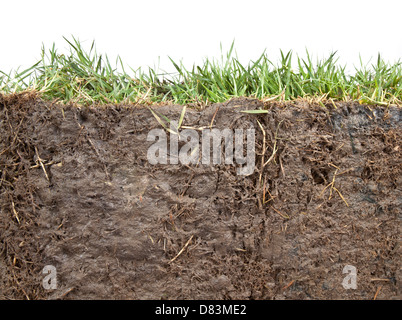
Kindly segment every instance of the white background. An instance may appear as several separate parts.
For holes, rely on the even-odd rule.
[[[98,53],[106,53],[114,65],[116,56],[120,55],[125,64],[135,69],[148,66],[154,67],[160,64],[160,68],[167,71],[173,71],[167,56],[178,62],[182,60],[186,67],[202,62],[205,57],[220,58],[220,42],[225,53],[234,39],[237,55],[242,63],[257,59],[265,49],[273,63],[278,61],[280,48],[286,52],[290,50],[304,58],[306,47],[315,60],[326,57],[333,51],[337,51],[340,63],[348,66],[347,70],[353,70],[353,65],[358,63],[360,53],[364,62],[374,62],[379,52],[388,62],[394,62],[402,57],[402,0],[330,1],[301,0],[263,1],[252,0],[234,1],[212,0],[194,1],[169,0],[161,1],[153,0],[131,1],[115,0],[111,1],[89,0],[48,1],[44,0],[28,1],[1,1],[0,14],[2,29],[0,41],[0,70],[8,72],[12,69],[28,67],[39,59],[42,44],[49,49],[54,42],[60,53],[66,53],[68,46],[62,37],[76,36],[88,49],[94,39]]]

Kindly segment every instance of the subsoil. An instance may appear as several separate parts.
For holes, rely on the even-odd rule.
[[[256,156],[254,174],[238,176],[236,163],[215,165],[149,164],[146,151],[153,142],[146,141],[149,131],[161,126],[146,106],[133,105],[79,106],[45,102],[32,92],[15,95],[0,95],[0,299],[400,299],[401,274],[399,241],[402,200],[401,150],[402,132],[402,108],[387,106],[368,106],[351,102],[328,103],[324,106],[305,100],[286,102],[266,102],[245,98],[232,99],[227,103],[188,107],[182,125],[197,128],[212,125],[217,129],[255,128]],[[57,288],[49,290],[43,286],[43,267],[53,265],[57,271]],[[183,106],[167,105],[152,107],[170,119],[179,119]],[[349,265],[357,268],[356,287],[346,289],[344,267]],[[266,107],[267,114],[247,114],[239,111]]]

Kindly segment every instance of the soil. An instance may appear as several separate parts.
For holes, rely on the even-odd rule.
[[[116,105],[80,107],[42,101],[35,93],[0,96],[0,299],[400,299],[401,274],[399,242],[402,200],[401,150],[402,132],[402,109],[397,107],[367,106],[352,102],[317,104],[303,99],[289,102],[265,102],[267,114],[247,114],[239,111],[265,107],[262,101],[245,98],[232,99],[227,103],[188,107],[182,125],[198,128],[212,124],[216,129],[255,127],[256,156],[254,173],[245,177],[236,174],[236,165],[170,164],[151,165],[147,159],[147,151],[152,142],[146,141],[149,130],[162,127],[146,106]],[[43,287],[43,267],[53,265],[57,272],[57,288],[49,290]],[[356,288],[345,289],[343,268],[349,264],[357,269]],[[166,105],[153,108],[170,119],[179,119],[183,106]]]

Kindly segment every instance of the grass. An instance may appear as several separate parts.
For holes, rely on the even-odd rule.
[[[67,103],[72,102],[80,104],[107,103],[156,103],[170,101],[180,104],[199,102],[208,103],[225,101],[231,98],[241,96],[254,97],[260,99],[275,99],[290,100],[302,97],[314,97],[330,99],[334,101],[354,100],[367,104],[402,105],[402,62],[389,64],[379,56],[375,63],[369,66],[360,61],[360,66],[355,68],[354,74],[346,74],[345,67],[338,64],[335,52],[330,54],[328,58],[314,62],[308,52],[306,60],[299,57],[294,58],[292,52],[285,53],[281,52],[281,61],[276,64],[272,63],[265,52],[260,55],[258,59],[243,66],[234,53],[234,43],[230,48],[227,54],[222,56],[220,61],[213,59],[205,59],[202,65],[194,66],[188,71],[182,64],[170,59],[177,72],[169,78],[150,67],[146,73],[140,69],[135,70],[131,68],[129,74],[119,56],[113,67],[107,56],[97,54],[94,41],[89,50],[85,50],[79,41],[73,37],[71,41],[65,38],[71,50],[68,55],[58,53],[54,45],[48,51],[42,46],[41,59],[31,67],[20,72],[16,71],[6,74],[0,70],[0,92],[7,93],[35,90],[41,93],[42,98],[49,100],[57,100]],[[293,70],[294,62],[297,68]]]

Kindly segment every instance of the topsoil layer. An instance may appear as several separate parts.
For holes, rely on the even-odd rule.
[[[236,165],[151,165],[147,159],[147,151],[152,142],[146,142],[150,129],[162,127],[146,107],[120,105],[81,107],[48,103],[28,94],[0,97],[0,299],[399,299],[401,282],[399,241],[402,198],[401,154],[402,128],[402,110],[395,107],[372,107],[351,103],[328,104],[325,108],[303,100],[284,103],[267,102],[268,114],[246,114],[239,111],[264,107],[261,101],[244,98],[200,108],[187,109],[183,125],[199,128],[213,123],[215,128],[256,128],[256,154],[255,172],[248,176],[237,176]],[[57,289],[44,289],[42,268],[53,265],[57,272]],[[182,107],[171,105],[154,108],[171,119],[179,119]],[[347,289],[353,283],[343,271],[347,265],[357,268],[356,287]]]

